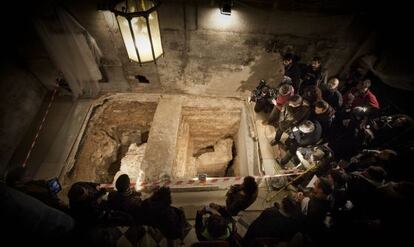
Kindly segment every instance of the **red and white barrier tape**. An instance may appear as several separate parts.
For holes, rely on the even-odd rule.
[[[199,178],[188,179],[184,179],[173,181],[156,181],[147,183],[143,182],[138,185],[134,182],[131,182],[131,187],[135,187],[138,190],[144,189],[144,188],[160,186],[160,187],[165,186],[172,188],[194,187],[198,187],[205,186],[203,187],[212,186],[216,186],[218,185],[225,186],[237,184],[241,184],[244,177],[219,177],[215,178],[208,178],[204,181],[197,179]],[[302,175],[302,171],[297,173],[293,173],[273,175],[258,176],[254,176],[256,181],[267,178],[288,177],[286,176]],[[101,187],[108,188],[113,188],[115,184],[101,184]]]
[[[26,166],[29,159],[39,137],[40,132],[42,129],[44,125],[46,118],[48,114],[53,101],[54,101],[55,96],[58,88],[58,86],[57,84],[53,91],[51,98],[46,111],[41,122],[38,129],[33,141],[31,145],[24,161],[22,164],[23,168],[24,167]]]

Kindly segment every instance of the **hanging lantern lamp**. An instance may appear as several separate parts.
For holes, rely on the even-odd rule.
[[[161,0],[112,0],[109,6],[109,10],[114,14],[130,60],[137,62],[141,65],[145,63],[154,61],[155,64],[157,59],[163,54],[163,46],[162,46],[157,9],[161,5]]]

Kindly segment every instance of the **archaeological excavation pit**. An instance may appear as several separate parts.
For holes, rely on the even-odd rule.
[[[205,174],[210,177],[219,177],[239,175],[239,162],[237,154],[238,136],[237,136],[240,124],[241,108],[236,108],[223,110],[219,108],[209,107],[183,107],[181,120],[177,142],[177,148],[176,165],[174,166],[173,173],[176,177],[193,177],[199,174]]]
[[[103,183],[111,183],[118,172],[127,173],[133,181],[154,181],[166,176],[172,179],[193,178],[200,174],[205,174],[209,177],[218,177],[256,175],[258,169],[257,152],[247,109],[243,101],[238,99],[173,95],[118,94],[101,100],[93,107],[91,116],[85,125],[85,132],[80,134],[82,140],[76,152],[74,164],[68,171],[66,178],[68,183],[79,181],[93,181]]]
[[[85,133],[81,133],[82,139],[77,151],[75,161],[73,167],[68,172],[65,180],[69,183],[79,181],[93,181],[103,183],[111,181],[116,173],[120,170],[122,158],[129,153],[128,149],[132,149],[137,155],[136,159],[142,158],[145,151],[146,144],[153,117],[157,106],[157,102],[144,102],[125,100],[109,99],[95,105],[91,111],[92,113],[86,125]]]

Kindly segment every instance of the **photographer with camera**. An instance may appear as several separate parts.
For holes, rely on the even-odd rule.
[[[302,97],[298,95],[295,95],[290,98],[288,103],[283,106],[280,114],[278,128],[276,132],[275,139],[271,141],[271,145],[281,144],[280,140],[283,133],[288,130],[288,129],[297,125],[304,120],[308,119],[310,112],[309,107],[306,102],[303,101]]]
[[[261,79],[258,86],[253,90],[251,94],[250,101],[254,102],[256,103],[254,108],[255,112],[259,112],[264,111],[265,113],[269,113],[273,110],[273,105],[272,100],[276,97],[276,93],[274,89],[267,85],[266,81],[262,80]]]
[[[414,121],[410,116],[402,114],[396,114],[392,115],[388,115],[375,118],[367,121],[365,127],[366,131],[369,136],[369,146],[376,147],[376,146],[391,145],[401,142],[401,138],[410,138],[414,132]]]
[[[294,94],[294,89],[292,85],[287,83],[283,83],[279,88],[278,93],[276,99],[273,99],[272,102],[274,105],[273,109],[268,119],[268,122],[276,127],[277,127],[279,118],[280,117],[280,113],[283,107],[289,100]]]
[[[49,206],[64,212],[68,212],[68,206],[59,198],[57,194],[61,189],[60,184],[56,178],[49,180],[34,180],[30,179],[27,175],[27,169],[24,167],[18,166],[20,167],[15,167],[9,170],[6,175],[6,184],[11,187],[24,193],[35,198]]]
[[[320,124],[316,121],[313,122],[309,120],[305,121],[297,127],[292,128],[288,138],[285,143],[287,148],[287,151],[284,157],[280,161],[279,163],[281,167],[285,167],[285,166],[294,156],[295,160],[295,166],[300,162],[297,156],[296,157],[296,152],[299,147],[306,147],[311,145],[315,145],[321,140],[322,134],[322,128]]]

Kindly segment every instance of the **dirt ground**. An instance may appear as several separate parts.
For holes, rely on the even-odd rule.
[[[92,181],[102,183],[112,182],[113,177],[119,169],[120,161],[126,151],[131,143],[136,142],[141,143],[143,138],[142,134],[149,131],[157,105],[155,102],[119,101],[107,101],[101,105],[95,108],[95,111],[89,122],[78,151],[75,165],[65,178],[65,184],[68,185],[78,181]]]

